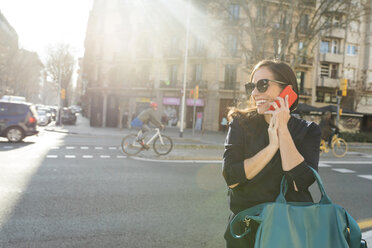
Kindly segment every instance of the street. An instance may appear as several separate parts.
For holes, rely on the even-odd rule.
[[[204,161],[190,163],[186,161],[166,162],[152,160],[144,161],[126,157],[119,149],[121,137],[107,137],[96,135],[65,134],[56,132],[42,131],[39,137],[27,137],[23,143],[15,144],[8,143],[5,139],[0,139],[0,247],[150,247],[224,247],[223,235],[229,214],[226,195],[226,189],[221,173],[221,163]],[[372,178],[372,167],[371,156],[367,154],[352,153],[343,159],[336,159],[330,156],[322,157],[319,170],[327,192],[333,201],[342,206],[360,223],[371,218],[372,194],[371,190]],[[310,190],[319,198],[318,189],[313,185]]]

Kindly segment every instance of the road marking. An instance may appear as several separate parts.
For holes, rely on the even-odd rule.
[[[331,165],[320,162],[319,161],[318,167],[331,167]]]
[[[75,149],[75,147],[71,146],[67,146],[66,149],[72,150],[70,149]]]
[[[110,150],[116,150],[118,148],[116,147],[109,147]]]
[[[332,164],[371,164],[372,166],[372,161],[321,161],[321,163]]]
[[[58,155],[48,155],[45,157],[50,158],[58,158]]]
[[[51,147],[51,149],[60,149],[60,147]]]
[[[127,158],[127,156],[117,155],[117,158]]]
[[[93,158],[93,156],[91,155],[84,155],[81,157],[86,158]]]
[[[76,158],[76,155],[65,155],[65,158]]]
[[[89,147],[80,147],[80,149],[85,150],[89,149]]]
[[[358,177],[359,177],[367,179],[372,180],[372,175],[358,175]]]
[[[129,157],[127,158],[131,158],[135,160],[151,162],[171,163],[217,163],[219,164],[223,162],[222,160],[162,160],[152,159],[137,157]]]
[[[110,156],[108,155],[100,155],[100,158],[110,158]]]
[[[341,168],[333,168],[332,170],[342,173],[355,173],[355,171],[347,169]]]
[[[95,149],[99,150],[103,149],[103,147],[95,147]]]

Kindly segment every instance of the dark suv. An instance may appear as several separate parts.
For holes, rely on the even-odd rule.
[[[37,128],[37,117],[35,109],[32,105],[28,103],[10,102],[0,101],[0,137],[5,137],[11,142],[19,142],[23,140],[27,136],[34,135],[38,133]]]

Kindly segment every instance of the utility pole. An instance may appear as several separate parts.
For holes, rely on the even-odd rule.
[[[182,97],[181,110],[181,115],[180,132],[179,137],[183,137],[184,119],[185,112],[186,92],[187,69],[188,54],[189,38],[190,20],[191,0],[188,0],[187,18],[186,29],[186,40],[185,49],[184,66],[183,85]]]

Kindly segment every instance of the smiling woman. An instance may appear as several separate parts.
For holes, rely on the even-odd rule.
[[[31,1],[27,0],[4,0],[1,4],[1,11],[8,21],[14,28],[18,34],[20,47],[32,51],[36,51],[41,58],[45,57],[46,47],[59,43],[65,43],[71,45],[74,49],[73,53],[82,57],[84,49],[84,42],[85,32],[87,24],[89,12],[92,6],[92,0],[78,0],[80,1],[68,0],[61,1],[55,0],[35,0]]]

